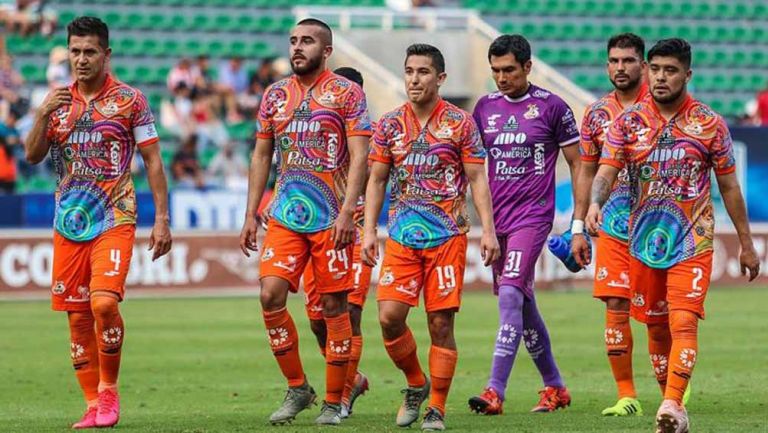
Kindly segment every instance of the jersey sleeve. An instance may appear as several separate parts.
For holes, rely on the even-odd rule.
[[[353,83],[348,92],[345,105],[346,109],[345,116],[345,127],[347,136],[366,136],[370,137],[373,133],[369,114],[368,110],[366,97],[361,87]]]
[[[487,154],[475,120],[468,115],[463,126],[461,148],[461,157],[463,163],[467,163],[484,164]]]
[[[555,140],[561,148],[575,144],[579,141],[579,129],[573,112],[569,106],[562,100],[558,100],[553,111],[553,130]]]
[[[155,125],[155,120],[152,111],[144,94],[136,89],[137,94],[133,104],[130,122],[136,146],[141,147],[148,146],[156,143],[160,140]]]
[[[390,128],[391,119],[381,119],[377,125],[373,136],[370,142],[370,146],[369,161],[374,162],[379,162],[387,164],[391,164],[393,160],[389,145],[389,137],[391,133]]]
[[[586,110],[583,119],[580,132],[580,153],[582,161],[593,162],[598,162],[600,158],[601,150],[597,143],[595,141],[593,111],[590,105]]]
[[[731,173],[735,171],[735,159],[733,147],[733,141],[727,125],[724,119],[719,118],[716,135],[711,145],[710,152],[713,168],[717,175],[722,175]]]
[[[274,126],[273,117],[276,113],[279,101],[273,84],[266,91],[261,101],[257,117],[257,126],[256,139],[269,139],[274,138],[275,127]]]
[[[627,115],[621,115],[612,123],[605,135],[604,141],[601,152],[599,163],[613,166],[620,169],[626,164],[626,153],[625,149],[628,139],[633,136],[628,129],[627,119]]]
[[[481,113],[482,109],[481,104],[482,106],[482,99],[476,103],[472,115],[472,117],[478,129],[479,130],[483,128],[482,119],[482,115]],[[482,134],[481,132],[481,139],[483,139]],[[484,142],[483,145],[485,145]]]

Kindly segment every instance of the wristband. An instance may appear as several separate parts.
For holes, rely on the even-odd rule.
[[[583,234],[584,232],[584,221],[582,220],[576,220],[576,219],[572,221],[571,232],[573,234]]]

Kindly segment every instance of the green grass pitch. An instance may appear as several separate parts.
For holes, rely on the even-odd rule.
[[[283,398],[285,385],[267,345],[257,298],[213,298],[209,299],[129,299],[122,308],[127,328],[121,375],[122,418],[117,431],[134,432],[282,432],[330,430],[379,432],[400,431],[393,423],[405,381],[386,356],[377,324],[375,302],[370,301],[364,316],[365,343],[361,369],[371,378],[371,391],[357,401],[354,416],[336,428],[318,428],[312,423],[320,408],[303,412],[291,426],[269,427],[267,417]],[[541,293],[537,299],[549,326],[559,366],[574,399],[571,408],[552,414],[531,414],[541,382],[523,346],[510,380],[504,416],[488,417],[471,414],[466,405],[467,398],[481,391],[487,378],[497,319],[495,298],[487,294],[467,294],[456,324],[460,359],[448,402],[447,426],[450,431],[503,432],[651,432],[660,394],[652,375],[643,328],[634,324],[635,379],[646,416],[629,418],[602,418],[599,411],[616,400],[614,387],[602,343],[604,307],[585,292]],[[708,318],[701,326],[699,358],[693,378],[693,394],[689,407],[693,432],[768,432],[768,344],[765,315],[768,291],[761,289],[714,289],[707,300]],[[69,343],[65,315],[50,311],[47,302],[0,302],[0,432],[65,432],[83,411],[83,401],[69,361]],[[302,358],[311,383],[321,393],[324,387],[322,363],[298,296],[293,296],[289,305],[301,333]],[[409,322],[418,340],[422,364],[426,368],[428,341],[423,310],[414,309]]]

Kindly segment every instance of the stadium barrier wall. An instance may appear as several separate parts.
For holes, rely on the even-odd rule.
[[[129,297],[132,290],[150,291],[154,294],[193,294],[200,291],[235,290],[242,292],[256,291],[258,287],[258,252],[247,259],[240,250],[238,232],[175,232],[173,248],[168,256],[152,262],[147,240],[148,232],[140,229],[134,250],[127,282]],[[50,231],[39,231],[7,233],[0,237],[0,299],[45,297],[52,286],[51,273],[53,250]],[[536,284],[538,289],[561,290],[590,287],[594,269],[588,269],[576,274],[571,273],[546,250],[536,265]],[[716,236],[714,265],[712,275],[713,285],[730,286],[746,284],[746,279],[740,275],[738,237],[733,233],[721,233]],[[490,269],[483,266],[480,258],[479,233],[472,232],[469,236],[465,282],[465,290],[489,290],[492,280]],[[755,234],[756,247],[763,264],[762,269],[767,269],[766,245],[768,241],[768,230],[764,229]],[[764,274],[754,285],[768,285],[768,275]],[[372,287],[376,285],[378,269],[374,269]]]

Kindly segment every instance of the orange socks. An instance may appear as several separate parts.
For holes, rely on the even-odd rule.
[[[633,340],[628,311],[606,310],[606,317],[605,340],[606,349],[612,372],[618,388],[618,394],[619,398],[629,397],[636,398],[636,392],[633,380],[632,358]]]
[[[672,339],[669,361],[669,370],[664,398],[673,400],[678,403],[682,403],[682,397],[686,389],[696,362],[698,346],[697,342],[698,316],[693,312],[681,310],[674,310],[669,313]]]
[[[338,316],[332,317],[325,317],[328,335],[326,347],[326,402],[330,404],[340,404],[347,375],[347,370],[352,349],[352,331],[349,312],[346,312]]]
[[[669,358],[672,342],[669,324],[663,323],[661,324],[651,324],[647,326],[648,334],[648,348],[653,370],[663,395],[666,389]]]
[[[121,357],[121,348],[123,343],[125,332],[123,321],[118,308],[118,301],[115,297],[102,295],[91,297],[91,308],[96,326],[96,338],[98,346],[98,352],[100,379],[98,387],[99,392],[109,388],[113,388],[117,386]]]
[[[297,331],[294,323],[286,307],[275,311],[263,311],[263,316],[271,348],[276,359],[283,374],[287,379],[289,387],[297,387],[305,384],[305,377],[299,354],[299,343]]]
[[[398,337],[392,340],[385,340],[385,347],[390,357],[394,362],[397,367],[405,373],[408,385],[411,387],[422,387],[426,382],[425,377],[418,360],[416,342],[409,328],[407,328],[405,333]]]
[[[76,376],[89,406],[96,406],[98,396],[99,374],[99,359],[97,343],[96,339],[94,318],[90,311],[83,312],[69,312],[68,317],[71,339],[71,357]]]
[[[363,344],[363,339],[362,335],[357,336],[353,335],[351,338],[352,343],[350,356],[344,388],[342,395],[342,402],[348,405],[349,403],[349,397],[354,386],[358,368],[361,357]]]
[[[441,414],[445,415],[445,404],[457,363],[458,355],[456,350],[439,347],[431,345],[429,355],[429,366],[431,381],[431,392],[429,406],[438,410]]]

